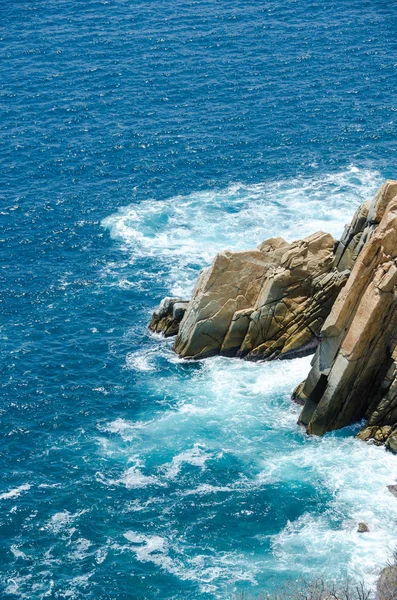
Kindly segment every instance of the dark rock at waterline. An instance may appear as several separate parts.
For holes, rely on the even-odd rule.
[[[376,600],[397,600],[397,566],[389,566],[383,569],[378,580],[377,587],[376,596]]]
[[[390,492],[396,497],[397,497],[397,485],[388,485],[387,487]]]
[[[180,323],[185,313],[188,303],[189,302],[177,297],[165,297],[161,302],[158,308],[154,312],[151,320],[149,324],[149,329],[154,332],[158,333],[162,333],[165,337],[169,337],[177,335]]]
[[[294,390],[292,394],[292,400],[297,404],[302,406],[305,404],[305,400],[306,400],[303,396],[303,389],[305,384],[305,380],[299,384]]]
[[[367,524],[363,522],[359,522],[361,523],[358,523],[358,527],[357,532],[362,533],[369,532],[370,530]]]

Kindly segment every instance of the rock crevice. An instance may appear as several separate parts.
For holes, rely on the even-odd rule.
[[[346,248],[352,247],[352,240],[358,239],[353,227],[361,229],[361,236],[348,258],[354,255],[364,237],[365,241],[357,255],[348,281],[336,300],[321,331],[321,341],[312,362],[312,367],[307,379],[295,390],[294,397],[305,404],[299,419],[309,433],[320,434],[349,425],[362,419],[367,421],[364,431],[359,434],[362,439],[374,439],[375,443],[384,443],[392,436],[397,419],[397,378],[396,374],[397,340],[397,181],[388,181],[382,187],[371,204],[357,211],[352,223],[352,228],[345,231],[345,238],[351,242],[341,245]],[[347,251],[341,253],[341,261]]]
[[[316,347],[321,327],[339,291],[347,279],[347,273],[337,269],[334,264],[335,241],[329,234],[318,232],[306,238],[290,243],[281,238],[271,238],[254,250],[242,252],[226,252],[218,254],[210,267],[200,274],[190,302],[180,326],[174,349],[183,358],[200,359],[215,355],[236,356],[252,360],[267,360],[275,358],[284,358],[306,354]]]

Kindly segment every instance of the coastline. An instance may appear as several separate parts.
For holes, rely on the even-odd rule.
[[[360,205],[338,242],[321,232],[291,244],[280,238],[267,239],[255,251],[218,254],[210,267],[200,273],[190,301],[179,298],[165,298],[152,316],[149,329],[166,337],[177,337],[172,350],[182,358],[196,361],[217,355],[261,361],[286,360],[315,352],[308,377],[292,392],[292,399],[303,406],[298,422],[305,427],[308,434],[321,434],[355,424],[364,418],[366,422],[357,435],[363,442],[386,446],[387,451],[397,454],[397,396],[395,392],[397,372],[397,338],[394,334],[397,315],[397,181],[388,180],[380,188],[372,201]],[[377,600],[394,600],[397,596],[397,566],[388,566],[381,571],[377,585]],[[365,522],[359,522],[358,532],[364,535],[371,530]],[[397,485],[391,484],[386,487],[397,498]]]

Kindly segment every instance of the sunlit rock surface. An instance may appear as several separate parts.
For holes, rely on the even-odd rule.
[[[351,248],[350,256],[354,256],[361,241],[365,238],[346,285],[340,293],[321,331],[321,342],[312,363],[312,368],[306,381],[297,388],[294,395],[305,404],[300,417],[300,422],[305,425],[309,433],[319,434],[348,425],[363,418],[367,420],[366,428],[358,435],[365,440],[371,439],[380,444],[384,443],[393,450],[397,446],[394,434],[397,421],[397,375],[396,370],[397,348],[397,196],[397,181],[388,181],[381,188],[370,206],[359,209],[345,238],[350,240],[340,258]]]
[[[312,352],[316,347],[320,330],[340,289],[348,276],[334,267],[334,255],[335,241],[329,233],[317,232],[303,239],[290,243],[281,238],[268,239],[254,250],[242,252],[224,252],[217,255],[211,266],[200,274],[190,302],[180,326],[174,349],[181,357],[199,359],[218,354],[243,357],[250,360],[296,357]]]

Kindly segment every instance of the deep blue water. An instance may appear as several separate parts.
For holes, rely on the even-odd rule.
[[[0,581],[2,598],[174,599],[229,600],[239,591],[277,590],[284,580],[324,572],[328,578],[357,577],[371,585],[380,567],[390,558],[397,534],[397,503],[385,486],[397,479],[397,458],[354,439],[354,429],[317,439],[308,439],[296,425],[298,408],[289,402],[290,391],[307,373],[310,358],[271,364],[252,364],[219,358],[187,365],[172,353],[169,342],[148,333],[146,325],[152,309],[165,294],[176,293],[188,297],[199,269],[208,264],[217,250],[250,248],[273,234],[293,239],[322,228],[338,235],[360,201],[370,198],[385,177],[396,177],[397,2],[376,0],[175,1],[11,0],[0,5],[0,226],[1,406]],[[369,522],[371,532],[363,538],[355,532],[358,520]]]

